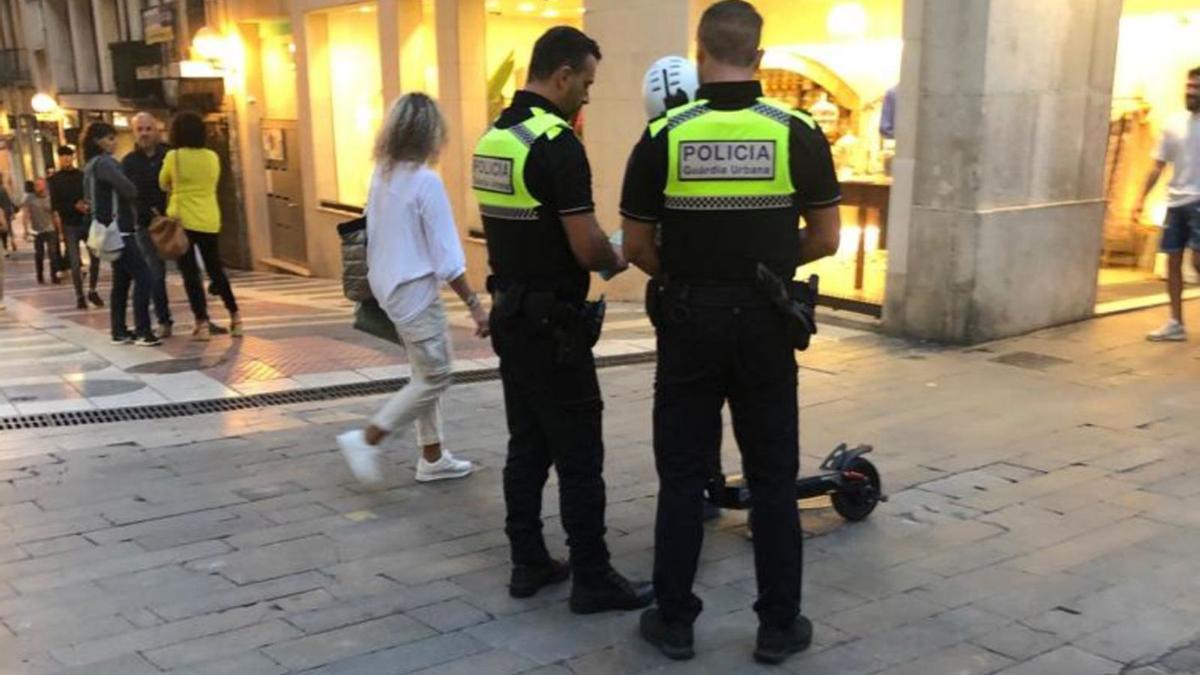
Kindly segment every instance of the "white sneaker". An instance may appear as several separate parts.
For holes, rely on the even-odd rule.
[[[1187,334],[1184,325],[1175,319],[1171,319],[1159,329],[1146,335],[1146,340],[1157,342],[1174,341],[1187,341]]]
[[[379,452],[377,448],[367,444],[363,430],[357,429],[345,432],[337,436],[336,441],[351,471],[359,482],[366,484],[375,484],[384,481],[378,458]]]
[[[437,461],[432,463],[426,461],[423,457],[419,459],[415,479],[419,482],[428,482],[440,480],[460,478],[467,476],[475,469],[471,461],[455,459],[449,451],[443,450],[441,458]]]

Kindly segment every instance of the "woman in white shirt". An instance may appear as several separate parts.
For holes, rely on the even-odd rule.
[[[417,464],[416,480],[424,482],[466,476],[474,470],[471,462],[455,458],[441,446],[440,398],[452,381],[451,350],[446,316],[439,295],[440,284],[445,281],[469,308],[479,338],[488,336],[488,316],[466,278],[465,258],[446,192],[438,174],[430,168],[446,140],[446,124],[434,101],[422,93],[412,93],[399,98],[393,105],[377,140],[374,153],[376,162],[366,209],[368,274],[371,290],[396,326],[408,355],[411,371],[410,383],[394,395],[364,428],[339,434],[337,442],[355,477],[365,483],[382,482],[378,445],[391,432],[415,424],[423,455]]]

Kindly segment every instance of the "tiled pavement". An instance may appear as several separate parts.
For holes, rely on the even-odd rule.
[[[396,377],[405,374],[406,357],[401,349],[352,329],[352,304],[343,299],[338,281],[258,272],[232,272],[233,283],[245,321],[247,336],[239,341],[220,336],[205,344],[188,341],[192,320],[178,275],[170,272],[169,294],[178,335],[155,349],[109,343],[109,309],[77,310],[69,278],[60,285],[36,285],[29,253],[24,250],[8,263],[6,291],[9,309],[0,319],[0,416],[129,406],[235,396]],[[616,303],[611,308],[601,353],[614,354],[650,351],[653,347],[650,328],[638,306]],[[469,370],[495,367],[495,358],[487,341],[474,338],[466,310],[456,298],[446,297],[459,369]],[[225,318],[218,299],[210,296],[210,314],[220,322]],[[108,270],[103,271],[101,293],[107,299]]]
[[[698,583],[706,608],[697,625],[699,657],[685,665],[667,662],[635,638],[635,614],[575,617],[565,608],[565,586],[524,602],[507,598],[500,481],[505,425],[496,381],[454,386],[444,406],[449,447],[483,465],[479,474],[460,482],[418,486],[412,479],[415,452],[411,438],[395,441],[385,488],[367,492],[353,483],[333,449],[332,436],[374,411],[378,398],[315,403],[168,420],[0,433],[0,672],[7,673],[424,673],[748,673],[768,671],[752,664],[754,569],[741,514],[730,513],[709,526]],[[804,467],[811,468],[839,440],[872,443],[892,500],[861,525],[845,525],[820,504],[806,505],[805,610],[818,625],[814,647],[776,671],[802,673],[1150,674],[1200,672],[1200,536],[1200,435],[1195,422],[1200,403],[1200,354],[1194,344],[1152,345],[1140,339],[1161,317],[1155,310],[1085,323],[971,349],[924,347],[869,334],[843,333],[802,356]],[[609,540],[618,568],[642,577],[650,571],[655,484],[649,441],[652,366],[605,368]],[[552,550],[564,551],[554,498],[546,499]],[[726,438],[725,466],[736,466],[735,445]]]

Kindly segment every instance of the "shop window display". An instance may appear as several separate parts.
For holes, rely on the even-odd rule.
[[[1154,162],[1154,156],[1165,122],[1183,110],[1183,92],[1187,70],[1200,65],[1200,0],[1126,0],[1121,18],[1106,155],[1104,194],[1106,206],[1097,294],[1097,312],[1102,314],[1165,302],[1165,259],[1158,251],[1166,208],[1165,187],[1168,179],[1165,175],[1147,199],[1141,220],[1135,221],[1131,214]],[[1188,265],[1184,265],[1185,297],[1200,297],[1199,280]]]

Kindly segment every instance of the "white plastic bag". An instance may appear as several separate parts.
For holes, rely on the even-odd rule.
[[[93,253],[103,261],[110,262],[117,260],[120,256],[124,247],[124,241],[115,219],[112,223],[106,225],[97,220],[92,220],[87,240],[87,246]]]

